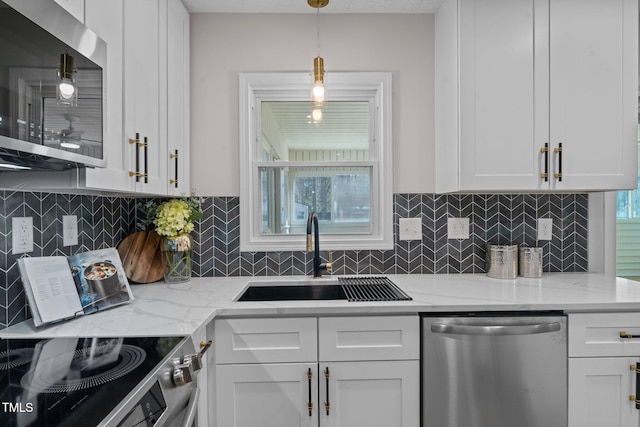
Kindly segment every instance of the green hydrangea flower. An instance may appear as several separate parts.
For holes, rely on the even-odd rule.
[[[202,214],[198,204],[197,208],[187,201],[178,199],[173,199],[162,203],[158,206],[154,223],[156,227],[156,232],[160,235],[168,237],[174,237],[183,234],[191,233],[194,229],[194,221],[198,219]]]

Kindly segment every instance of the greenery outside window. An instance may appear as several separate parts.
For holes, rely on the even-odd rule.
[[[624,277],[636,280],[640,279],[640,233],[640,190],[637,188],[633,190],[622,190],[617,192],[616,203],[616,275],[620,277]],[[640,124],[638,127],[638,157],[640,162]],[[640,173],[639,171],[638,187],[640,187]]]
[[[391,73],[332,73],[325,83],[329,96],[328,103],[321,108],[320,116],[310,101],[310,76],[305,73],[247,73],[240,75],[240,101],[241,233],[241,251],[259,251],[304,250],[307,217],[313,211],[318,215],[322,249],[389,249],[393,248],[392,217]]]

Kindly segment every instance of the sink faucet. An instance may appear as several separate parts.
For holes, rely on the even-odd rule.
[[[319,245],[319,233],[318,218],[316,212],[311,212],[308,217],[306,235],[306,251],[309,252],[314,251],[313,264],[313,277],[317,278],[321,277],[321,271],[325,270],[330,274],[332,270],[332,266],[331,262],[323,263],[321,262]],[[312,247],[312,226],[314,229],[314,234],[313,238],[315,247]]]

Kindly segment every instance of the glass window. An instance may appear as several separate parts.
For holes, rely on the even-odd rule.
[[[241,155],[243,159],[241,177],[241,250],[246,251],[264,250],[303,249],[307,218],[312,211],[318,216],[324,249],[392,249],[392,195],[390,103],[390,73],[332,73],[333,86],[326,82],[329,101],[320,107],[314,106],[309,99],[310,84],[307,75],[251,73],[241,75]]]

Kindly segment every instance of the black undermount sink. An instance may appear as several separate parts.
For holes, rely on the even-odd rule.
[[[250,285],[237,301],[266,301],[289,300],[343,300],[347,299],[346,295],[340,284],[277,284],[269,285],[262,283],[255,285]]]
[[[266,281],[250,282],[244,292],[237,301],[275,301],[298,300],[347,300],[351,302],[362,301],[389,301],[410,300],[412,299],[386,277],[339,277],[338,280],[332,280],[276,281]]]

